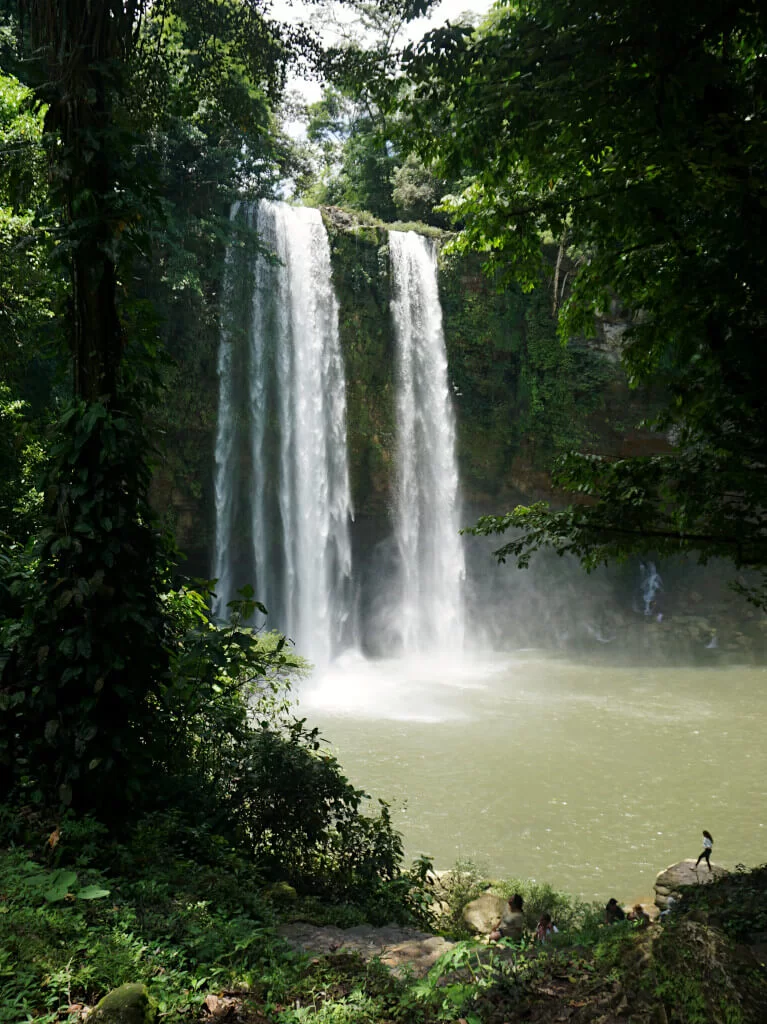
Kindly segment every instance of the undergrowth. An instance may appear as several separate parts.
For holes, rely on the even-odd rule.
[[[735,871],[708,884],[683,888],[680,912],[702,911],[730,937],[738,941],[746,941],[755,936],[767,936],[767,864],[750,870],[739,864]]]
[[[196,1020],[207,992],[235,991],[258,1003],[260,1013],[276,1014],[305,996],[313,1006],[317,998],[304,990],[305,959],[292,952],[276,934],[276,922],[287,913],[305,917],[301,906],[323,905],[286,884],[266,883],[257,866],[203,826],[193,830],[172,813],[151,815],[137,823],[131,842],[112,842],[100,822],[70,818],[33,849],[11,845],[0,851],[0,1023],[34,1021],[45,1024],[66,1020],[81,1007],[92,1005],[111,988],[133,980],[146,983],[165,1021]],[[417,921],[419,868],[390,880],[371,880],[367,903],[325,903],[324,914],[346,924],[371,918],[373,907],[404,923]],[[0,817],[0,828],[10,824],[8,809]]]
[[[588,1020],[589,1007],[611,1005],[624,996],[642,1010],[662,1004],[677,1024],[707,1024],[713,1012],[726,1024],[751,1024],[759,1019],[758,1000],[766,989],[751,968],[741,967],[726,935],[677,912],[663,929],[642,930],[629,921],[605,928],[602,907],[590,906],[544,884],[518,879],[487,883],[476,866],[464,861],[433,887],[441,899],[443,929],[456,933],[464,902],[488,888],[497,895],[522,894],[531,930],[542,911],[551,912],[561,930],[542,947],[531,938],[488,945],[470,938],[457,941],[422,979],[395,975],[375,959],[365,963],[358,955],[308,956],[294,952],[278,937],[277,924],[286,918],[347,927],[376,919],[425,924],[434,879],[427,860],[387,884],[372,880],[366,897],[358,902],[345,895],[333,902],[262,874],[257,865],[202,823],[193,827],[176,811],[139,818],[129,840],[113,838],[99,821],[69,815],[47,836],[32,811],[23,830],[28,840],[36,825],[38,841],[14,846],[10,837],[19,832],[18,815],[0,807],[0,1020],[0,1024],[75,1024],[107,991],[126,982],[144,982],[158,1005],[161,1024],[191,1024],[205,1018],[204,1001],[211,994],[237,1001],[239,1019],[248,1024],[433,1024],[462,1021],[468,1024],[516,1024],[530,1017],[547,1024],[564,1010],[583,1011],[571,1021]],[[746,904],[753,910],[748,927],[761,920],[764,870],[731,876],[729,905],[714,884],[684,895],[687,903],[717,908],[727,929],[742,932]]]

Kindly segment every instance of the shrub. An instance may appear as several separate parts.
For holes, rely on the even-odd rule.
[[[436,894],[439,901],[439,914],[438,919],[440,928],[448,934],[457,938],[467,938],[471,933],[464,924],[462,914],[464,907],[488,888],[488,884],[477,865],[472,860],[458,860],[452,869],[440,876]]]
[[[679,913],[697,909],[705,911],[732,938],[738,941],[749,941],[750,936],[767,932],[767,864],[750,870],[739,864],[734,872],[705,885],[686,887],[682,888],[682,899],[678,909]]]
[[[527,926],[531,930],[535,928],[541,915],[546,912],[550,914],[558,929],[563,932],[577,930],[586,920],[589,905],[575,897],[557,890],[547,883],[538,883],[532,880],[516,879],[509,879],[492,885],[492,891],[506,898],[518,892],[523,898],[525,919]]]

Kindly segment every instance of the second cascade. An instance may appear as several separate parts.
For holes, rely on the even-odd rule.
[[[346,439],[346,386],[328,237],[319,210],[262,200],[258,205],[233,208],[233,221],[248,228],[259,246],[233,242],[227,254],[223,318],[219,355],[219,413],[215,458],[216,531],[213,573],[218,580],[215,613],[223,619],[238,589],[249,582],[269,612],[267,626],[285,632],[317,667],[325,666],[345,649],[375,649],[383,639],[390,653],[411,654],[457,648],[462,645],[464,561],[459,529],[459,486],[455,450],[455,425],[449,390],[435,256],[431,242],[413,233],[389,232],[395,345],[396,464],[392,473],[393,572],[374,599],[381,613],[365,623],[378,637],[361,637],[355,610],[363,573],[353,572],[351,532],[353,516]]]

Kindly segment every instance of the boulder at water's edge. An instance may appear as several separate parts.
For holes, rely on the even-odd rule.
[[[727,869],[712,863],[710,872],[704,861],[696,869],[696,862],[692,859],[687,859],[666,868],[657,875],[655,883],[655,903],[661,911],[667,909],[669,897],[679,898],[680,892],[680,887],[707,883],[723,877],[728,874]]]

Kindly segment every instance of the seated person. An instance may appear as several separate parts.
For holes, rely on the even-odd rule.
[[[627,916],[629,920],[636,922],[641,928],[647,927],[650,923],[650,917],[644,910],[641,904],[636,904],[632,909]]]
[[[504,936],[518,942],[525,934],[525,920],[523,912],[523,898],[518,894],[514,894],[508,902],[508,907],[504,909],[498,928],[490,933],[489,939],[496,940]]]
[[[659,917],[661,920],[667,917],[673,912],[677,905],[678,901],[672,895],[667,898],[665,909],[660,912]]]
[[[607,925],[611,925],[625,919],[625,914],[623,910],[618,904],[616,898],[611,898],[608,902],[605,909],[605,922]]]
[[[543,944],[550,935],[558,933],[557,927],[553,924],[551,915],[548,913],[543,913],[538,923],[536,931],[536,938]]]

